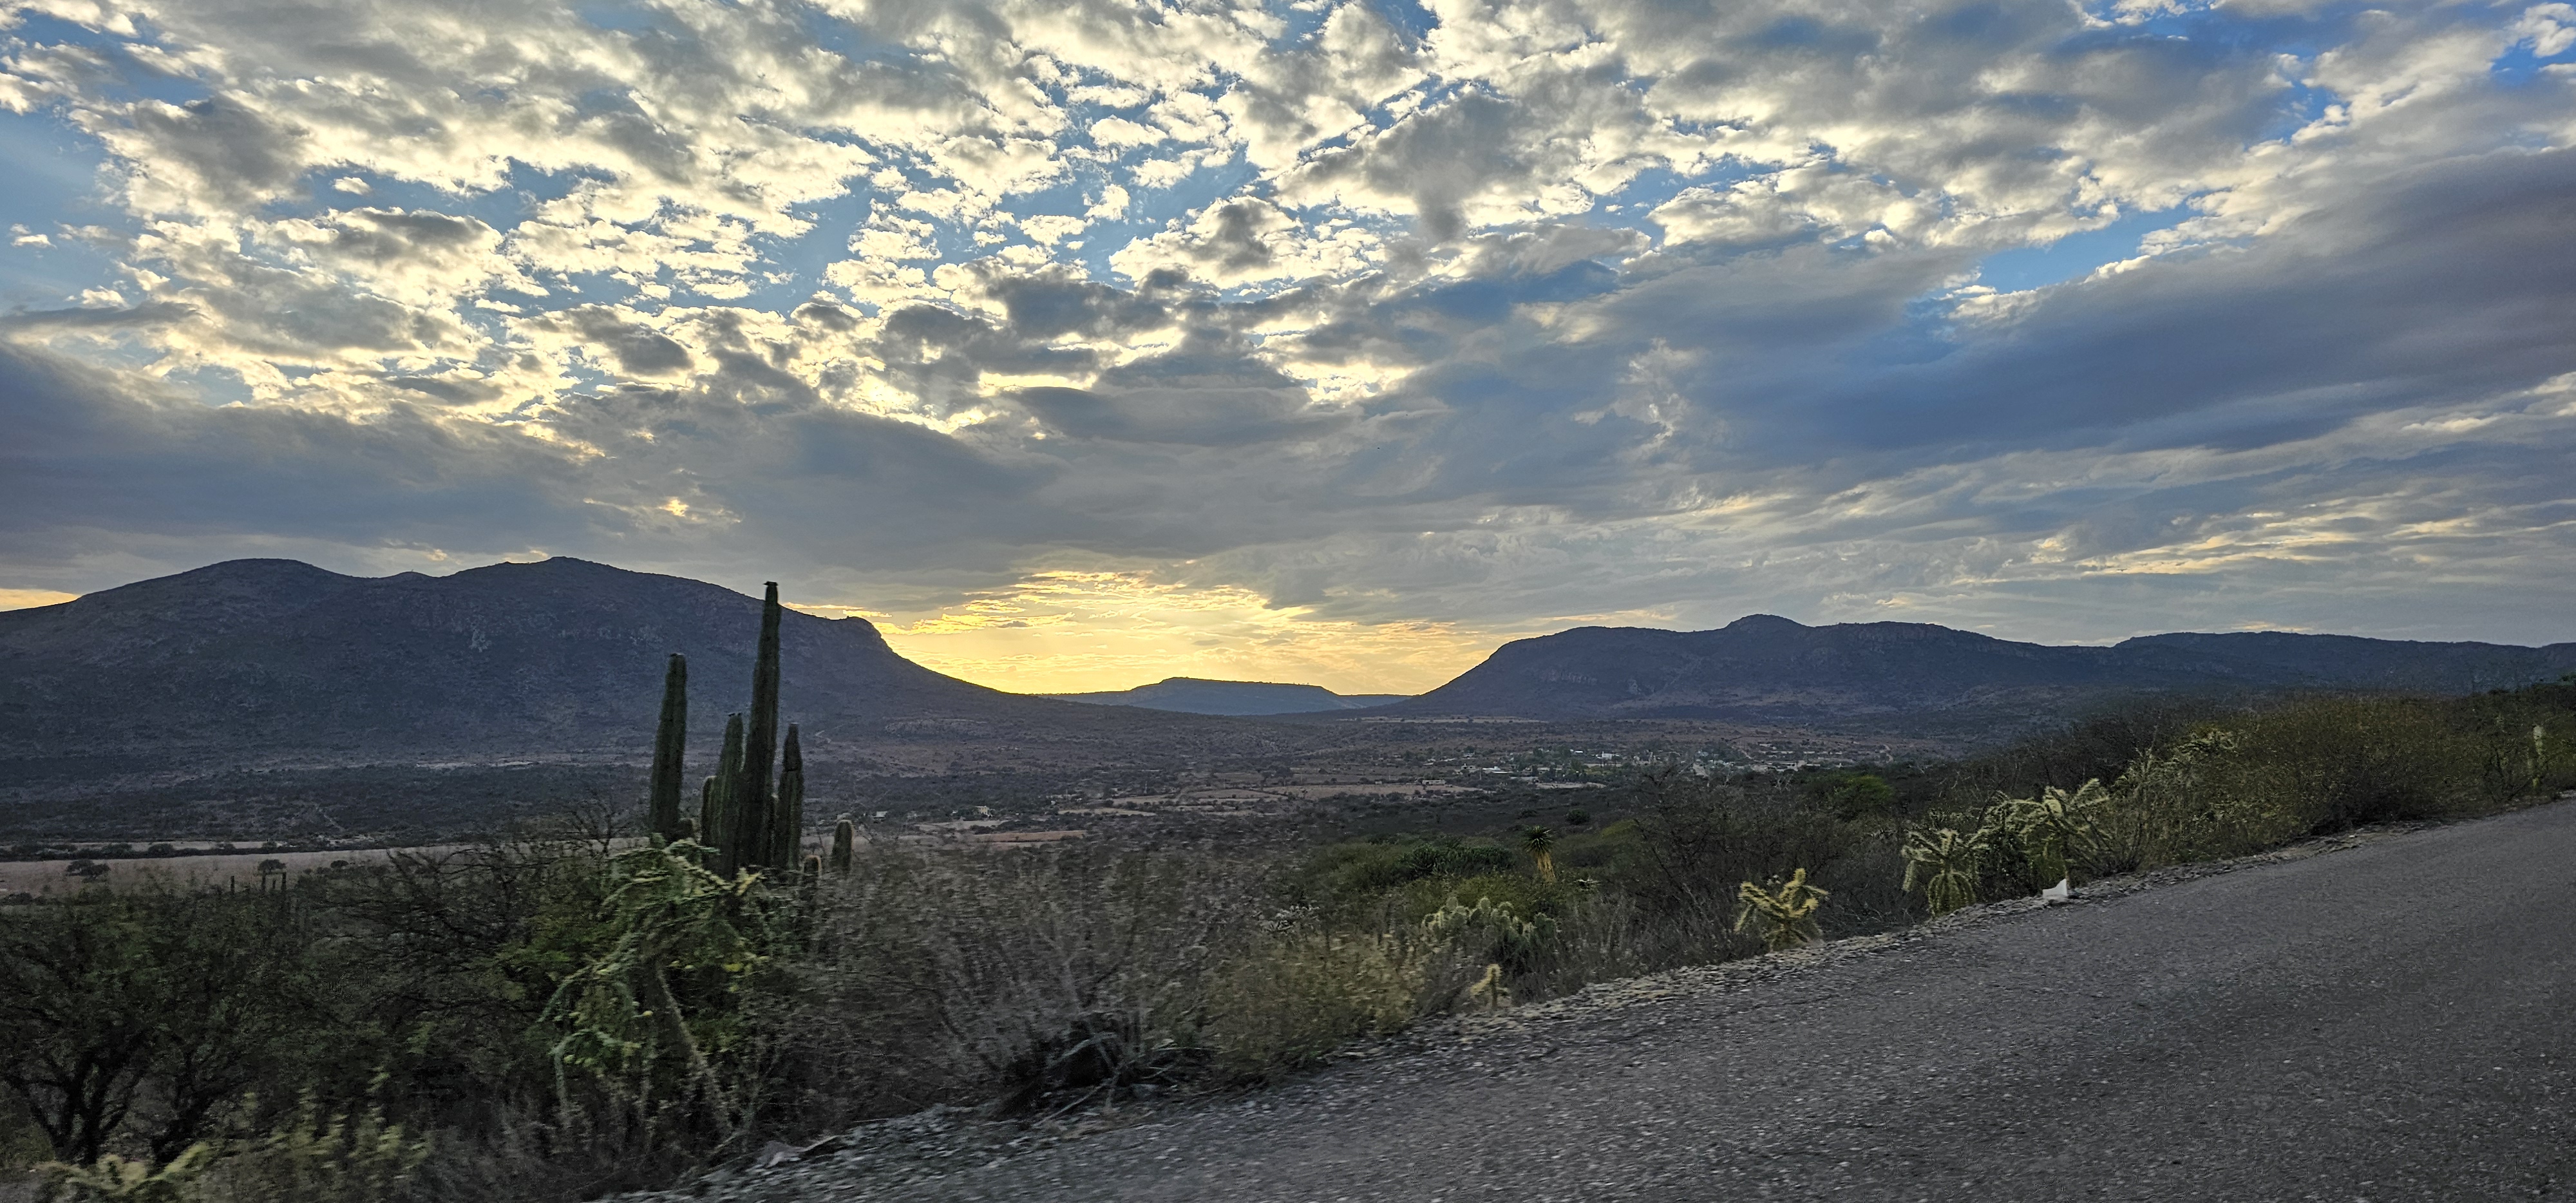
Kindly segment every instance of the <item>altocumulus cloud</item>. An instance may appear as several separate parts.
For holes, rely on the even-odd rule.
[[[286,5],[276,0],[48,0],[9,7],[0,59],[0,144],[43,161],[11,200],[0,348],[0,592],[41,599],[236,554],[286,554],[370,572],[556,551],[745,584],[778,575],[796,598],[878,616],[919,653],[1008,687],[1109,688],[1170,668],[1404,690],[1432,685],[1493,639],[1593,620],[1707,626],[1759,608],[1817,621],[1901,616],[2050,640],[2269,624],[2399,636],[2567,639],[2576,486],[2576,6],[2014,1],[1861,6],[1603,0],[1147,4],[1044,0]]]

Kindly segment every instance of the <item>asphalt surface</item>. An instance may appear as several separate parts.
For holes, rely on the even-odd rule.
[[[2560,803],[2488,820],[2397,835],[2336,851],[2058,907],[1973,915],[1875,945],[1771,958],[1750,971],[1682,979],[1659,999],[1599,1002],[1497,1023],[1424,1051],[1349,1063],[1282,1091],[897,1182],[820,1163],[783,1168],[752,1195],[770,1199],[1227,1201],[1506,1200],[2491,1200],[2576,1197],[2570,1026],[2576,1026],[2576,804]]]

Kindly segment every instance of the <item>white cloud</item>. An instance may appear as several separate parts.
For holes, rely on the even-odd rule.
[[[926,597],[1018,588],[1060,567],[1303,607],[1312,619],[1517,633],[1566,615],[1642,612],[1721,622],[1736,605],[1839,618],[1891,612],[2097,638],[2174,612],[2161,587],[2250,622],[2266,593],[2326,627],[2337,596],[2386,631],[2429,602],[2360,548],[2399,545],[2421,579],[2501,580],[2563,602],[2565,586],[2512,566],[2565,551],[2564,491],[2531,466],[2566,453],[2564,403],[2511,400],[2566,372],[2564,224],[2547,205],[2576,125],[2563,64],[2500,83],[2499,66],[2576,50],[2568,4],[2309,11],[2294,42],[2239,5],[2083,11],[2043,0],[1906,11],[1761,2],[1688,11],[1642,0],[1435,0],[1418,38],[1356,0],[1298,7],[1030,0],[677,2],[613,11],[550,1],[493,9],[350,4],[320,20],[271,0],[45,5],[78,39],[22,23],[0,58],[0,110],[105,157],[86,187],[110,207],[1,208],[22,251],[85,249],[114,265],[0,321],[0,335],[80,397],[153,397],[86,428],[71,402],[15,464],[166,465],[185,486],[101,501],[106,542],[194,556],[181,515],[215,497],[228,547],[299,538],[375,565],[387,540],[557,547],[681,566],[819,538],[817,583]],[[236,428],[289,444],[270,465],[307,483],[344,479],[291,446],[365,447],[415,465],[409,488],[326,521],[223,494],[264,453],[172,404],[190,396],[258,412]],[[38,506],[0,534],[0,565],[69,562],[69,512]],[[481,478],[480,463],[580,482],[474,499],[434,482]],[[1993,255],[2064,258],[2050,288],[1996,291]]]

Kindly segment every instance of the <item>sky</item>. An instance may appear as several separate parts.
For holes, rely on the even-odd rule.
[[[454,0],[40,0],[0,13],[0,606],[28,606],[233,557],[279,556],[369,575],[568,555],[695,577],[878,623],[900,652],[967,679],[1027,692],[1122,688],[1172,675],[1312,682],[1348,692],[1420,692],[1505,641],[1588,623],[1706,629],[1756,611],[1821,622],[1919,620],[2042,642],[2099,642],[2164,630],[2284,629],[2535,644],[2576,638],[2576,10],[2570,3],[1694,0],[895,0]]]

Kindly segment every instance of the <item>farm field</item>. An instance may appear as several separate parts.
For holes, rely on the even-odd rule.
[[[201,884],[220,886],[233,881],[246,890],[258,884],[260,863],[274,859],[284,865],[290,881],[308,872],[331,867],[335,862],[353,864],[382,860],[398,849],[340,849],[315,851],[240,851],[194,855],[102,859],[91,862],[108,866],[105,882],[114,886],[156,881],[181,886]],[[74,859],[0,862],[0,896],[24,893],[39,896],[69,892],[82,886],[84,880],[67,872]]]

